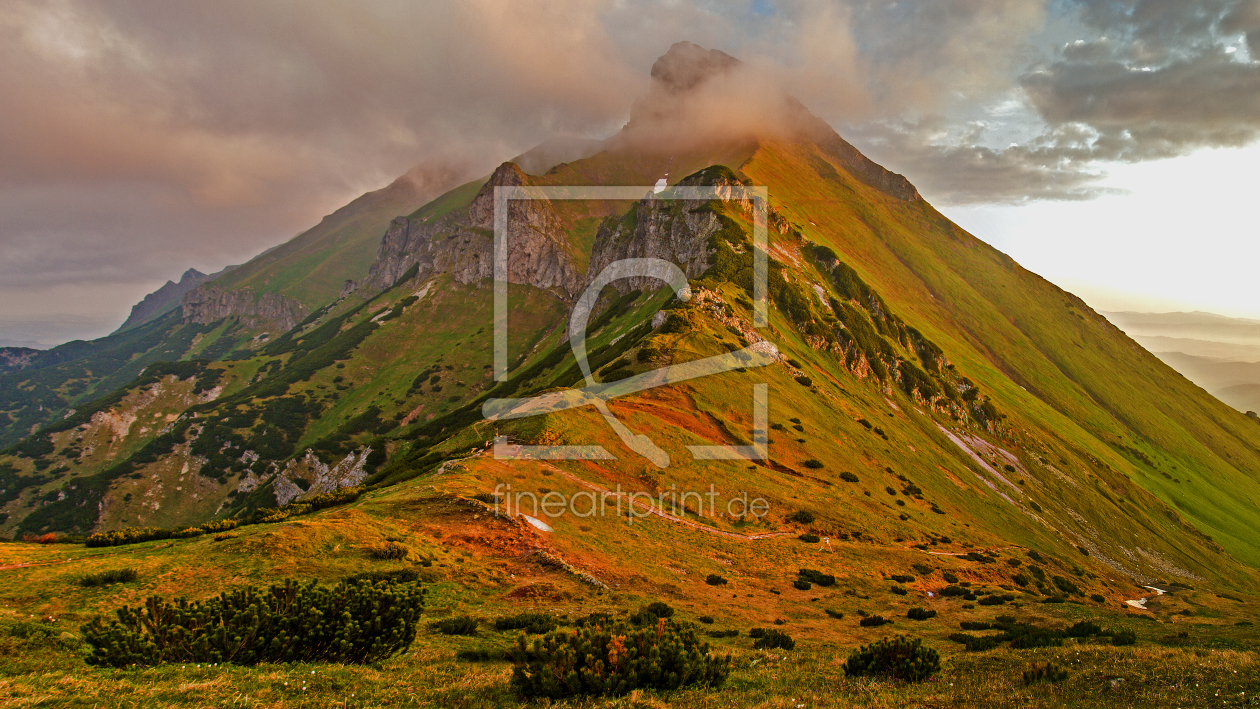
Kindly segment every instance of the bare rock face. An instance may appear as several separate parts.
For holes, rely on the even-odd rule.
[[[181,305],[184,322],[206,325],[228,317],[237,317],[249,327],[271,327],[286,331],[291,329],[307,316],[307,308],[296,300],[276,293],[267,293],[257,296],[250,289],[224,290],[208,285],[197,288],[184,295]]]
[[[0,373],[6,373],[25,369],[33,365],[42,351],[35,349],[23,347],[0,347]]]
[[[342,488],[358,485],[368,476],[365,467],[371,448],[364,448],[348,455],[331,467],[324,463],[309,449],[302,458],[289,461],[285,468],[272,479],[273,488],[277,505],[282,506],[317,495],[330,493]],[[304,483],[301,487],[297,481]]]
[[[505,163],[498,168],[467,209],[431,220],[399,217],[392,222],[383,239],[376,259],[363,286],[376,290],[389,286],[414,266],[418,266],[418,277],[423,278],[438,273],[448,273],[458,283],[469,284],[491,279],[494,275],[493,243],[494,188],[498,186],[519,186],[527,183],[527,176],[513,163]],[[509,282],[530,285],[544,289],[561,289],[571,297],[583,281],[567,252],[565,238],[560,222],[547,202],[542,200],[513,200],[509,206],[507,237],[508,246]]]

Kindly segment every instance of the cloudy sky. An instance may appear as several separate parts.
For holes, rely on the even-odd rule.
[[[1101,309],[1199,309],[1260,318],[1252,271],[1259,255],[1253,168],[1260,160],[1260,0],[837,0],[685,2],[660,0],[516,1],[318,0],[5,0],[0,15],[0,339],[61,340],[105,334],[121,323],[132,303],[191,266],[209,272],[282,242],[364,191],[378,188],[422,160],[465,161],[489,167],[557,134],[607,137],[624,123],[656,57],[680,39],[723,50],[766,72],[875,159],[910,178],[925,196],[960,224]]]

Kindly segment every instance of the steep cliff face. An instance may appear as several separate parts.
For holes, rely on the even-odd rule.
[[[287,331],[297,325],[308,313],[306,307],[295,299],[275,293],[267,293],[257,296],[250,290],[224,290],[209,286],[201,286],[184,295],[181,305],[184,322],[207,325],[227,317],[238,317],[249,327],[269,327]]]
[[[368,279],[358,286],[373,291],[389,286],[415,265],[421,278],[436,273],[446,273],[464,285],[493,278],[493,232],[494,188],[498,186],[519,186],[527,183],[527,175],[513,163],[503,163],[466,209],[433,219],[401,217],[394,219],[382,240],[376,261],[370,269]],[[560,289],[569,295],[576,293],[584,280],[567,253],[563,226],[554,211],[543,201],[521,200],[512,202],[509,208],[507,237],[509,252],[509,281],[545,289]]]
[[[234,268],[230,267],[215,274],[208,275],[191,268],[184,273],[178,283],[168,280],[161,288],[149,294],[133,307],[129,316],[116,332],[122,332],[136,327],[180,306],[182,297],[195,288]]]

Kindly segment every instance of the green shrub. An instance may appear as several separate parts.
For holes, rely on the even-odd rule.
[[[803,386],[808,387],[812,386],[812,381],[809,376],[802,375],[794,377],[794,378],[797,383]]]
[[[751,628],[748,634],[750,638],[757,639],[764,637],[768,631],[767,629],[763,628]]]
[[[710,574],[705,578],[705,583],[712,586],[718,586],[725,585],[729,582],[723,577],[716,574]]]
[[[977,631],[988,630],[992,628],[991,623],[980,621],[962,621],[959,626],[965,630],[970,630]]]
[[[660,356],[660,350],[654,347],[643,347],[637,354],[637,360],[642,363],[650,361]]]
[[[969,593],[965,588],[955,585],[951,585],[942,589],[938,594],[944,597],[956,597],[968,595]]]
[[[314,662],[369,663],[381,660],[410,647],[423,606],[424,591],[414,585],[359,582],[325,586],[288,580],[265,590],[249,587],[236,589],[202,602],[177,598],[173,604],[153,595],[140,608],[123,607],[108,625],[98,617],[80,627],[86,641],[93,649],[87,660],[91,665],[121,667],[178,662],[232,663],[251,666],[260,662]]]
[[[650,615],[655,618],[671,618],[675,613],[674,609],[663,602],[657,601],[649,604],[643,609],[643,612]]]
[[[556,631],[529,643],[521,636],[512,654],[514,666],[510,686],[517,694],[527,698],[542,697],[554,699],[575,696],[620,696],[639,688],[665,690],[691,686],[717,687],[725,680],[729,672],[730,659],[711,656],[709,645],[700,643],[693,631],[662,618],[652,627],[630,627],[624,624],[583,628],[572,632]]]
[[[798,536],[798,540],[811,544],[820,542],[821,538],[817,535],[811,533],[807,533]]]
[[[1065,636],[1071,638],[1081,638],[1103,634],[1102,628],[1095,623],[1088,621],[1079,621],[1064,631]]]
[[[825,609],[826,614],[830,617],[837,620],[842,620],[846,615],[842,612],[837,611],[830,609]]]
[[[828,587],[835,585],[835,576],[828,574],[824,574],[816,570],[803,568],[798,571],[798,576],[803,579],[819,586]]]
[[[1136,643],[1136,635],[1134,631],[1126,629],[1124,630],[1116,631],[1112,632],[1112,645],[1119,646],[1132,645]]]
[[[932,567],[924,564],[912,564],[912,568],[921,576],[929,576],[936,570]]]
[[[771,629],[766,631],[763,635],[755,640],[753,647],[755,649],[777,649],[792,650],[795,646],[795,642],[790,635],[782,631],[775,629]]]
[[[845,471],[840,474],[840,480],[851,483],[858,483],[859,479],[857,475],[851,472]]]
[[[793,581],[793,585],[795,589],[802,590],[809,590],[812,588],[812,584],[808,581],[802,578],[798,578]]]
[[[801,524],[812,524],[815,520],[815,515],[807,510],[798,510],[788,517],[788,521],[789,521]]]
[[[715,618],[711,616],[705,615],[697,618],[697,621],[701,623],[710,625],[715,623]]]
[[[1020,572],[1012,577],[1012,581],[1016,584],[1022,587],[1029,585],[1031,582],[1031,578],[1026,574]]]
[[[959,578],[954,574],[950,572],[942,572],[943,579],[950,584],[955,584],[959,583]]]
[[[86,587],[93,587],[107,585],[115,583],[123,583],[133,581],[137,579],[138,575],[135,569],[128,567],[129,568],[116,569],[87,575],[79,580],[79,585]]]
[[[904,596],[908,594],[908,590],[901,586],[897,585],[893,585],[889,589],[891,593],[898,595]]]
[[[396,542],[388,542],[384,544],[374,547],[369,550],[369,554],[372,558],[380,560],[405,560],[411,551],[403,544]]]
[[[816,459],[808,459],[803,461],[803,465],[807,468],[812,469],[821,469],[825,466],[822,462]]]
[[[909,681],[923,681],[940,670],[940,655],[933,649],[922,646],[921,640],[897,636],[893,638],[885,638],[876,643],[864,646],[850,654],[845,665],[845,676],[882,676]]]
[[[1059,683],[1067,679],[1069,675],[1067,671],[1050,662],[1043,665],[1033,665],[1032,668],[1023,672],[1023,682],[1025,686],[1041,682]]]
[[[430,629],[444,635],[459,636],[473,636],[477,634],[477,630],[478,622],[476,618],[469,616],[455,616],[448,618],[432,622],[428,625]]]
[[[911,583],[915,581],[915,577],[907,575],[894,575],[889,578],[898,583]]]
[[[938,611],[932,610],[927,610],[917,606],[909,609],[906,616],[912,620],[921,621],[936,617]]]
[[[739,637],[740,631],[736,629],[726,629],[724,630],[711,630],[706,632],[706,636],[717,638],[730,638]]]
[[[419,580],[419,573],[412,569],[399,569],[393,570],[368,571],[345,577],[343,580],[349,583],[364,581],[375,583],[380,582],[399,583],[411,583]]]
[[[1065,594],[1077,595],[1080,593],[1079,589],[1072,581],[1060,576],[1053,576],[1051,580],[1055,587]]]
[[[998,646],[1000,642],[1000,636],[975,636],[963,633],[953,633],[948,637],[952,641],[964,645],[965,649],[970,652],[983,652],[994,648]]]
[[[984,606],[1002,605],[1015,600],[1015,596],[1010,594],[1003,594],[999,595],[995,594],[979,599],[979,605]]]
[[[864,617],[858,622],[861,627],[877,627],[893,622],[878,615],[871,615]]]
[[[495,619],[494,626],[495,631],[521,630],[529,634],[543,634],[556,629],[559,625],[559,621],[552,616],[544,613],[524,613]]]

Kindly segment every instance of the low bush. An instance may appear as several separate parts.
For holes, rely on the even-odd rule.
[[[1079,621],[1064,631],[1065,636],[1071,638],[1081,638],[1103,634],[1102,628],[1095,623],[1088,621]]]
[[[529,643],[521,636],[512,652],[513,670],[509,686],[522,697],[558,699],[575,696],[620,696],[637,689],[671,690],[689,686],[716,687],[724,682],[729,672],[730,658],[711,656],[709,646],[700,642],[692,631],[661,617],[653,627],[631,627],[624,624],[589,627],[570,632],[556,631]]]
[[[757,639],[764,637],[768,630],[764,628],[751,628],[748,634],[750,638]]]
[[[938,594],[944,597],[956,597],[968,595],[969,591],[961,586],[951,585],[942,589]]]
[[[812,584],[808,581],[802,578],[798,578],[793,581],[793,587],[799,590],[809,590],[812,588]]]
[[[914,576],[904,575],[894,575],[889,578],[894,581],[898,583],[911,583],[916,580]]]
[[[834,576],[829,574],[824,574],[816,570],[802,568],[797,572],[800,578],[822,587],[829,587],[834,586],[836,581]]]
[[[820,461],[816,459],[808,459],[802,462],[805,468],[814,469],[820,469],[824,468],[824,464]]]
[[[927,576],[931,575],[934,571],[933,567],[923,564],[919,564],[915,563],[917,564],[912,564],[912,568],[921,576]]]
[[[809,376],[800,375],[793,378],[797,383],[803,386],[808,387],[812,386],[812,381]]]
[[[123,568],[86,575],[79,580],[79,585],[86,587],[94,587],[118,583],[124,583],[136,580],[138,578],[138,574],[134,568]]]
[[[1080,593],[1079,588],[1072,581],[1060,576],[1053,576],[1051,580],[1055,587],[1065,594],[1076,595]]]
[[[715,618],[711,616],[705,615],[697,618],[697,621],[701,623],[710,625],[715,623]]]
[[[387,542],[385,544],[373,547],[369,551],[369,556],[375,559],[382,560],[404,560],[409,556],[410,550],[403,544],[396,542]]]
[[[887,638],[854,651],[849,656],[845,664],[845,676],[881,676],[908,681],[923,681],[940,670],[940,655],[933,649],[924,647],[919,639],[910,639],[903,636],[897,636],[893,638]]]
[[[830,617],[837,620],[842,620],[846,615],[842,612],[837,611],[830,609],[825,609],[826,614]]]
[[[847,471],[840,474],[840,480],[851,483],[859,483],[859,477],[855,474]]]
[[[1134,631],[1127,629],[1111,632],[1112,644],[1116,646],[1121,646],[1132,645],[1136,643],[1136,635]]]
[[[993,627],[990,623],[981,621],[962,621],[959,626],[965,630],[979,631],[988,630]]]
[[[798,536],[799,540],[806,543],[818,543],[822,540],[819,536],[811,533],[807,533]]]
[[[893,622],[879,615],[871,615],[862,618],[859,622],[860,627],[878,627]]]
[[[959,583],[959,577],[952,573],[948,572],[943,572],[942,576],[945,581],[950,584],[955,584]]]
[[[356,583],[361,581],[399,583],[411,583],[419,580],[419,573],[412,569],[369,571],[345,577],[343,580],[350,583]]]
[[[1023,672],[1023,682],[1025,686],[1041,682],[1059,683],[1067,679],[1069,674],[1066,670],[1052,663],[1047,663],[1044,665],[1033,665],[1032,668]]]
[[[717,638],[732,638],[740,636],[740,631],[736,629],[725,629],[723,630],[711,630],[706,632],[706,636]]]
[[[989,606],[1002,605],[1006,603],[1014,601],[1016,597],[1011,594],[996,595],[990,595],[980,599],[978,603],[982,606]]]
[[[288,580],[265,590],[249,587],[236,589],[205,601],[188,601],[179,597],[173,604],[153,595],[139,609],[125,606],[117,611],[117,620],[107,623],[97,617],[80,628],[86,642],[93,648],[87,663],[99,666],[121,667],[178,662],[229,663],[252,665],[262,662],[310,662],[369,663],[379,661],[410,647],[423,606],[424,591],[412,584],[343,582],[331,587]]]
[[[517,615],[504,617],[496,619],[494,623],[494,630],[499,631],[520,630],[530,634],[543,634],[556,629],[559,625],[558,620],[552,616],[544,613],[522,613]]]
[[[898,595],[904,596],[908,594],[908,590],[901,586],[897,585],[893,585],[889,589],[891,593]]]
[[[723,577],[716,574],[710,574],[705,578],[705,583],[712,586],[718,586],[725,585],[729,582]]]
[[[925,609],[916,606],[909,609],[906,616],[912,620],[921,621],[936,617],[938,611]]]
[[[788,521],[803,524],[812,524],[816,519],[814,514],[806,510],[799,510],[788,517]]]
[[[428,625],[430,629],[444,635],[457,636],[473,636],[477,634],[478,622],[476,618],[469,616],[456,616],[432,622]]]
[[[1106,603],[1106,598],[1100,594],[1091,594],[1090,598],[1094,603],[1102,604]]]
[[[795,646],[795,642],[789,634],[777,629],[769,629],[762,636],[756,639],[753,645],[753,649],[775,649],[792,650]]]
[[[955,633],[948,636],[951,641],[964,645],[965,649],[970,652],[980,652],[989,650],[998,646],[1001,641],[1001,636],[975,636],[963,633]]]

